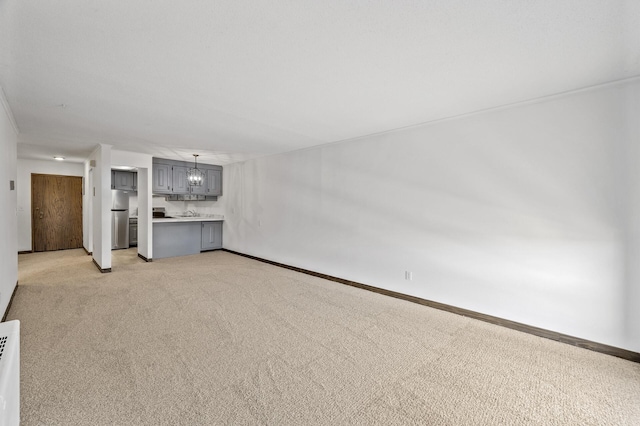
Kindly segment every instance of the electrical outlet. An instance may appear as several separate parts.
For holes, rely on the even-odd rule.
[[[405,280],[407,280],[411,281],[413,277],[412,276],[412,272],[410,271],[405,271]]]

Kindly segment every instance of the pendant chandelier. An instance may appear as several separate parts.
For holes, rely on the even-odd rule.
[[[198,168],[197,164],[197,160],[198,154],[192,154],[195,158],[194,167],[187,170],[187,181],[189,186],[201,186],[204,181],[204,172]]]

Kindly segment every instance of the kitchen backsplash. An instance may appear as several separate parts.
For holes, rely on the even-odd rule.
[[[185,212],[191,210],[201,214],[213,214],[224,215],[224,210],[222,200],[214,201],[167,201],[162,197],[152,197],[152,207],[165,207],[166,211],[170,213],[173,212]]]
[[[203,214],[213,214],[224,215],[224,210],[222,198],[219,198],[218,201],[199,201],[195,202],[191,201],[166,201],[164,197],[152,197],[152,207],[164,207],[168,213],[176,213],[185,212],[191,210]],[[135,216],[138,206],[138,199],[137,194],[130,194],[129,203],[130,216]]]

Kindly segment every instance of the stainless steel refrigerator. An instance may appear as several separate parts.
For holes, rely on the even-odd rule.
[[[129,248],[129,196],[128,192],[120,190],[112,190],[112,205],[111,209],[112,217],[112,249],[122,249]]]

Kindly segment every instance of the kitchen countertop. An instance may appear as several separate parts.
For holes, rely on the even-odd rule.
[[[193,222],[197,222],[224,221],[224,215],[200,215],[202,216],[190,217],[177,217],[155,218],[152,219],[152,223],[174,223]]]

